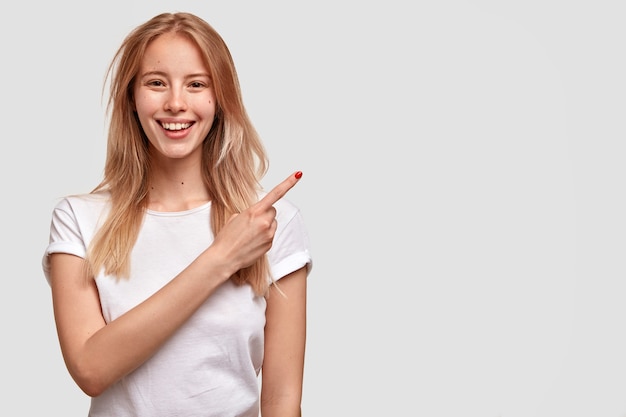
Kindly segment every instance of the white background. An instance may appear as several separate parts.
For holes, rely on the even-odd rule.
[[[107,64],[128,30],[161,11],[197,12],[223,35],[236,61],[247,109],[267,145],[272,167],[264,182],[269,188],[297,169],[305,172],[302,180],[287,196],[300,207],[310,230],[315,265],[309,283],[309,328],[303,409],[304,416],[537,417],[626,417],[626,230],[624,189],[626,36],[625,14],[620,1],[340,1],[123,1],[87,2],[59,0],[15,2],[4,7],[1,27],[2,192],[3,276],[0,282],[2,416],[85,416],[89,402],[65,371],[55,333],[49,289],[39,264],[47,243],[51,211],[59,196],[91,190],[101,178],[105,149],[105,125],[101,89]]]

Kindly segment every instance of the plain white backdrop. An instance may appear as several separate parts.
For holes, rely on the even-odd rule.
[[[297,169],[305,172],[302,180],[286,197],[299,206],[309,227],[315,264],[309,283],[309,329],[303,407],[303,416],[531,417],[626,417],[626,274],[625,122],[626,104],[625,11],[620,1],[387,1],[383,2],[333,1],[127,1],[87,2],[60,0],[14,2],[4,8],[1,32],[2,188],[3,278],[0,282],[0,324],[3,342],[0,415],[86,417],[88,398],[75,386],[64,366],[55,333],[49,289],[39,263],[47,243],[51,210],[61,195],[89,191],[101,178],[105,152],[105,125],[101,86],[107,65],[127,31],[161,11],[189,11],[199,14],[223,35],[236,61],[247,109],[265,141],[272,163],[264,184],[269,188]]]

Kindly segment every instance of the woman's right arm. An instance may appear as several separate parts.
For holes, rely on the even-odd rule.
[[[216,259],[222,259],[209,248],[188,267],[151,297],[107,325],[102,315],[98,293],[94,280],[86,276],[85,260],[76,256],[60,253],[49,254],[50,276],[54,314],[61,349],[68,371],[79,387],[89,396],[97,396],[111,385],[143,363],[186,321],[218,286],[229,278],[231,274],[226,268],[221,268]]]

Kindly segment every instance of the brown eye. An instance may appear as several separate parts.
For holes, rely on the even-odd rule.
[[[164,83],[162,81],[158,80],[151,80],[147,82],[146,83],[147,86],[156,87],[160,87],[164,86]]]

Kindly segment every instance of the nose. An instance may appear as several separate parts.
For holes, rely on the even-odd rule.
[[[178,112],[185,111],[187,108],[185,97],[183,92],[176,89],[170,89],[165,102],[165,110],[176,113]]]

